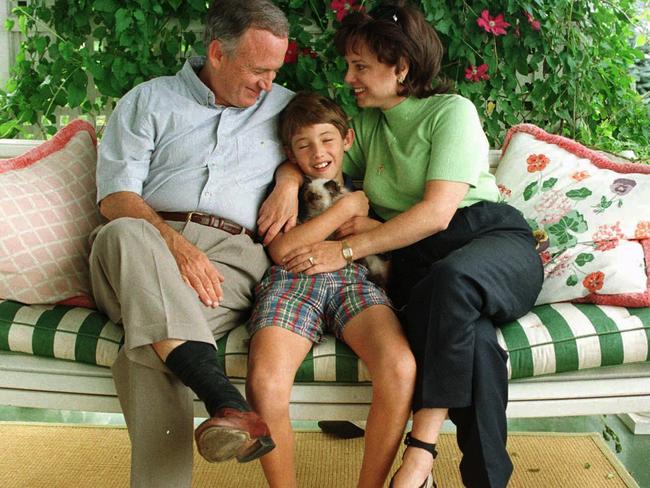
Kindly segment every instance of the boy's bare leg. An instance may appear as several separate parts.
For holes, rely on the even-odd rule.
[[[399,321],[389,307],[381,304],[366,309],[349,321],[343,332],[343,339],[366,364],[372,377],[373,393],[372,402],[366,426],[364,457],[358,487],[377,487],[382,486],[388,474],[400,444],[409,415],[415,382],[416,364],[410,348]]]
[[[254,410],[262,417],[269,427],[276,445],[275,449],[260,459],[268,484],[272,488],[293,488],[297,486],[294,454],[294,438],[289,416],[289,405],[290,395],[296,372],[312,346],[311,341],[289,330],[279,327],[272,326],[260,329],[253,335],[250,345],[246,390],[247,398]]]

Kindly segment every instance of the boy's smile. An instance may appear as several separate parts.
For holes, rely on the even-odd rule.
[[[351,146],[355,135],[350,129],[344,138],[339,131],[332,123],[321,123],[304,127],[296,131],[291,140],[291,147],[289,151],[289,158],[298,165],[304,174],[313,178],[322,178],[333,179],[342,182],[342,161],[344,152]]]

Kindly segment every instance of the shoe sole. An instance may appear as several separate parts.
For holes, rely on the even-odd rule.
[[[275,446],[275,444],[270,436],[265,436],[257,438],[250,446],[247,446],[251,440],[249,433],[245,431],[221,426],[212,426],[203,431],[197,441],[197,447],[199,452],[203,458],[212,463],[227,461],[236,457],[239,463],[248,462],[257,459],[272,450]]]

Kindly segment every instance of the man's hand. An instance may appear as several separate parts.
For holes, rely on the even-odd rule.
[[[205,254],[188,241],[179,233],[173,231],[164,237],[177,264],[182,278],[187,284],[195,290],[203,304],[214,308],[218,307],[223,295],[221,284],[224,280],[223,276],[219,272]]]

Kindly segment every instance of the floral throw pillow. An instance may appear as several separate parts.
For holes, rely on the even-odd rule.
[[[88,235],[101,221],[96,203],[95,172],[97,153],[94,127],[81,120],[75,120],[61,130],[50,140],[18,157],[0,162],[0,298],[9,299],[28,304],[51,304],[59,302],[90,307],[93,303],[89,298]]]
[[[569,139],[549,134],[535,126],[523,124],[511,128],[504,143],[502,157],[497,168],[496,177],[503,200],[520,210],[527,220],[538,242],[538,250],[545,269],[545,281],[537,304],[574,300],[622,306],[650,306],[648,263],[650,259],[650,165],[616,162]]]

